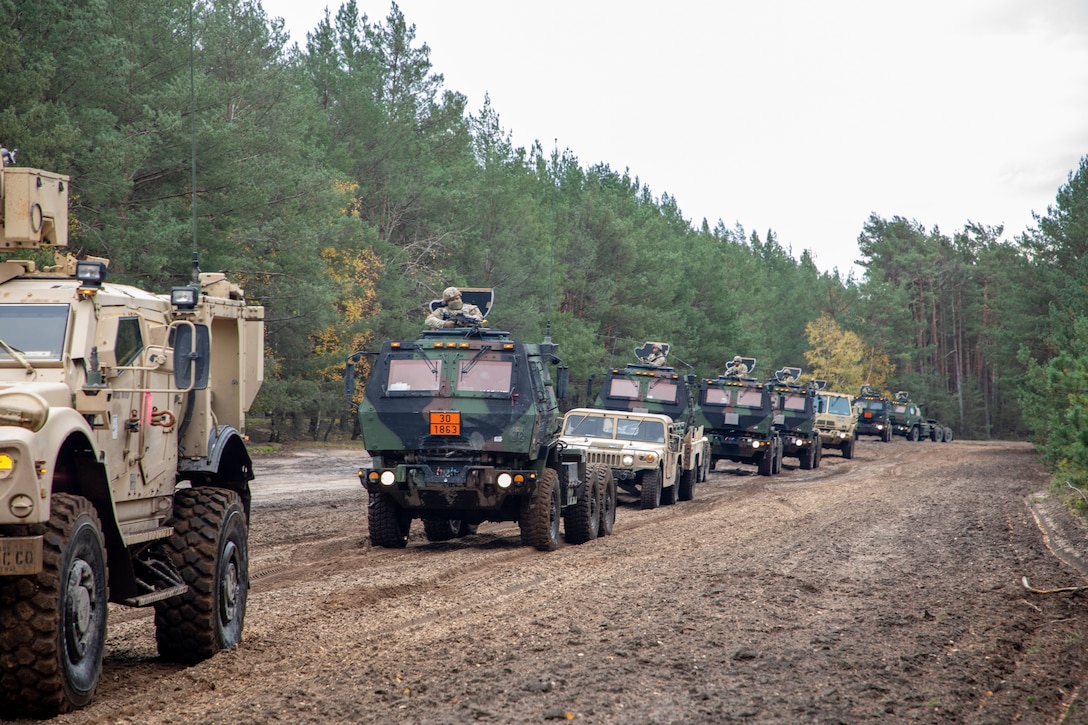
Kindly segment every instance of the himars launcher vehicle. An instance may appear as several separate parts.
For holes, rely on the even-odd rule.
[[[565,397],[567,369],[560,367],[554,383],[548,367],[559,362],[553,342],[533,344],[513,340],[508,332],[475,325],[424,331],[419,339],[386,342],[374,358],[359,409],[360,430],[373,465],[359,469],[360,478],[369,495],[368,520],[370,541],[376,546],[395,548],[406,546],[412,520],[421,518],[428,541],[440,541],[470,534],[483,521],[518,521],[523,544],[550,551],[559,546],[559,525],[562,517],[567,542],[582,543],[610,531],[615,501],[605,498],[612,480],[605,467],[592,465],[577,456],[564,456],[559,441],[561,416],[557,399]],[[488,315],[491,290],[460,290],[465,303],[475,304]],[[354,390],[354,366],[349,364],[348,391]]]
[[[11,155],[0,158],[0,249],[8,253],[54,247],[56,265],[40,268],[30,259],[0,261],[0,713],[47,716],[86,705],[94,696],[102,665],[109,602],[138,607],[154,605],[157,648],[164,658],[193,663],[240,642],[248,592],[247,533],[252,465],[244,443],[245,415],[263,379],[263,308],[246,304],[241,290],[218,273],[200,274],[194,283],[162,295],[105,281],[107,262],[100,259],[76,260],[59,249],[67,245],[67,176],[5,165]]]
[[[739,374],[730,366],[726,374],[699,382],[698,418],[709,440],[713,466],[721,459],[757,465],[758,474],[768,476],[781,472],[783,450],[782,443],[775,425],[775,406],[769,386],[750,376],[756,365],[755,358],[743,358],[744,374]]]

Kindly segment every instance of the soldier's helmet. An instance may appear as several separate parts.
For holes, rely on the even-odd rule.
[[[733,362],[736,363],[738,363],[742,361],[742,358],[738,355],[737,355],[733,358]]]
[[[446,288],[443,292],[442,296],[443,302],[447,303],[452,300],[460,298],[461,294],[458,288],[452,286]]]

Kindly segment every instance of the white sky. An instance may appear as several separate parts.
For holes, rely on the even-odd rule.
[[[951,236],[969,221],[1004,227],[1007,239],[1034,225],[1032,212],[1043,214],[1088,150],[1088,3],[1083,0],[689,0],[550,0],[546,4],[503,0],[399,0],[406,22],[416,25],[416,43],[429,45],[433,72],[444,74],[445,88],[465,94],[471,113],[479,113],[485,92],[516,145],[570,149],[584,168],[600,162],[638,177],[656,197],[668,192],[692,224],[739,223],[764,238],[769,228],[796,257],[811,249],[820,270],[856,271],[857,237],[870,214],[906,217]],[[325,2],[260,0],[269,17],[282,17],[299,46],[324,15]],[[391,7],[389,0],[356,0],[360,12],[383,25]],[[332,19],[342,2],[327,3]]]

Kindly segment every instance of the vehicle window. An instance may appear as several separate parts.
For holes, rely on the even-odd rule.
[[[387,392],[426,391],[438,391],[441,377],[441,360],[394,359],[390,361]]]
[[[619,420],[617,430],[617,438],[622,439],[664,443],[664,425],[659,421]]]
[[[613,378],[611,382],[608,395],[610,397],[638,400],[639,390],[638,382],[621,378]]]
[[[138,317],[124,317],[119,319],[118,324],[117,338],[115,344],[115,353],[118,366],[133,365],[144,346]]]
[[[28,360],[61,360],[64,350],[69,308],[66,304],[32,305],[25,304],[2,304],[0,308],[0,339],[20,353]],[[10,360],[12,356],[0,345],[0,360]]]
[[[828,408],[827,412],[834,415],[851,415],[851,407],[848,399],[839,397],[828,397]]]
[[[783,397],[783,409],[795,411],[804,411],[806,402],[806,396],[790,394]]]
[[[677,384],[672,381],[667,381],[655,379],[651,379],[649,383],[646,399],[651,400],[669,402],[676,402],[677,390]]]
[[[883,410],[884,406],[883,401],[863,401],[863,407],[873,410]]]
[[[564,430],[564,435],[574,435],[590,437],[612,437],[613,419],[599,416],[579,415],[573,415],[568,417]]]
[[[512,362],[508,360],[482,360],[462,359],[459,366],[458,389],[462,391],[496,392],[509,393],[511,389],[512,373]]]
[[[730,405],[730,391],[727,389],[711,388],[707,388],[705,398],[705,402],[712,405]]]
[[[737,405],[748,407],[762,407],[763,403],[763,396],[762,391],[747,389],[738,390]]]
[[[901,414],[906,412],[906,405],[892,405],[892,412]]]

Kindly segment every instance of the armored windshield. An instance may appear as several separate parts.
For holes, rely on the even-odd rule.
[[[884,410],[884,402],[877,400],[865,400],[861,402],[863,407],[870,410]]]
[[[673,381],[658,380],[654,379],[649,382],[646,398],[648,400],[660,401],[672,403],[676,402],[677,398],[677,384]]]
[[[510,393],[512,385],[512,374],[513,366],[511,360],[484,360],[467,359],[459,361],[459,371],[457,383],[458,390],[463,391],[502,393]]]
[[[0,338],[9,346],[22,354],[27,360],[58,361],[62,360],[70,307],[66,304],[1,304],[0,309]],[[0,360],[14,358],[8,350],[0,346]]]
[[[402,392],[431,392],[439,390],[441,375],[441,360],[394,359],[390,361],[386,390],[391,393]]]
[[[639,386],[637,381],[623,378],[613,378],[610,382],[610,386],[607,394],[612,397],[637,400],[639,395]]]
[[[897,404],[892,406],[892,411],[899,414],[902,414],[906,412],[906,405]]]
[[[825,398],[826,402],[826,411],[820,411],[835,415],[850,415],[852,411],[849,401],[847,398],[829,396]]]
[[[783,396],[782,409],[796,411],[804,411],[806,403],[806,396],[797,394],[790,394]]]
[[[706,389],[705,402],[711,405],[721,405],[725,406],[730,404],[730,389],[711,388]]]

